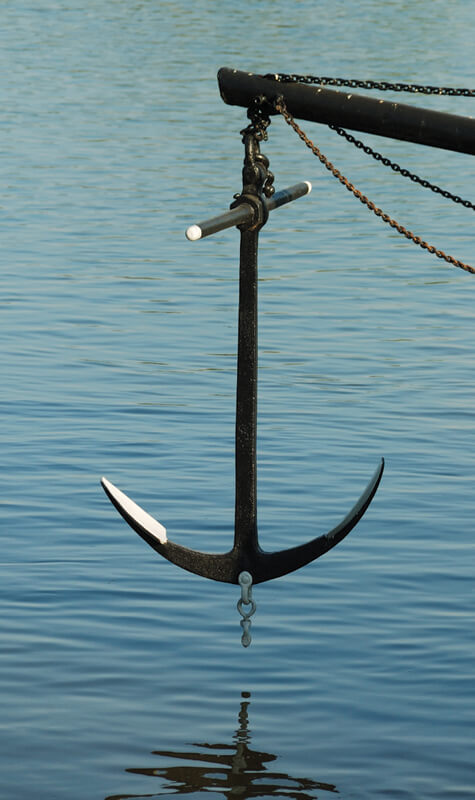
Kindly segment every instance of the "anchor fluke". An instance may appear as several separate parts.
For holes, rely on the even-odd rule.
[[[103,476],[101,483],[107,495],[119,512],[130,525],[133,520],[136,530],[138,528],[145,533],[154,540],[163,545],[167,542],[166,528],[120,490]]]

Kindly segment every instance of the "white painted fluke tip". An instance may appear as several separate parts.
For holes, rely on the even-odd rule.
[[[200,227],[196,224],[190,226],[186,231],[186,236],[188,240],[192,241],[196,241],[202,237],[202,231]]]
[[[101,482],[103,486],[114,499],[121,508],[147,531],[151,535],[158,540],[161,544],[165,544],[167,540],[166,528],[162,525],[137,504],[104,477],[102,477]]]

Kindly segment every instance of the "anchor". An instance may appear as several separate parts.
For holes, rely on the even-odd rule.
[[[250,618],[256,609],[252,597],[252,585],[278,578],[299,569],[323,555],[344,539],[360,520],[370,504],[380,483],[384,467],[383,458],[366,488],[354,506],[339,524],[327,533],[318,536],[305,543],[275,552],[267,552],[260,547],[257,524],[257,477],[256,460],[258,355],[257,346],[257,306],[258,244],[259,234],[271,211],[309,193],[312,185],[306,181],[276,192],[273,185],[274,177],[269,170],[269,161],[260,151],[260,142],[267,137],[266,128],[271,122],[265,114],[265,98],[257,98],[247,112],[252,123],[242,132],[245,154],[242,175],[243,187],[228,211],[214,218],[188,228],[186,235],[190,241],[196,241],[226,228],[237,226],[240,231],[240,260],[237,377],[235,437],[235,511],[234,544],[227,553],[206,553],[185,547],[168,539],[165,527],[105,478],[100,481],[109,499],[132,529],[159,554],[181,568],[209,579],[241,585],[241,597],[238,603],[243,631],[242,643],[246,647],[250,642]],[[252,606],[247,613],[242,610],[243,604]]]

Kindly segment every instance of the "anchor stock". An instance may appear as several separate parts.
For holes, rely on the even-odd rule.
[[[224,213],[206,221],[190,226],[186,232],[186,237],[191,241],[195,241],[220,231],[231,227],[248,226],[252,225],[255,209],[248,203],[244,202]],[[304,181],[277,192],[269,198],[264,198],[263,201],[267,214],[271,211],[305,195],[311,191],[313,185],[308,181]]]

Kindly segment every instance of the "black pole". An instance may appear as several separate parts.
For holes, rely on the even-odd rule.
[[[241,230],[239,302],[237,378],[235,442],[235,533],[234,546],[245,552],[258,550],[257,515],[257,479],[256,456],[257,421],[257,378],[258,362],[257,339],[257,279],[258,229]]]
[[[257,518],[257,455],[256,451],[257,433],[258,323],[258,244],[259,232],[267,220],[269,212],[266,205],[275,195],[273,174],[269,170],[269,161],[260,151],[260,143],[266,136],[265,131],[270,122],[269,118],[261,119],[256,111],[249,114],[252,123],[242,132],[245,154],[242,175],[243,184],[242,193],[236,196],[231,209],[246,206],[253,211],[252,216],[246,223],[240,226],[240,254],[236,410],[235,439],[235,527],[233,548],[241,560],[242,569],[249,569],[248,565],[256,554],[261,552],[258,541]]]
[[[319,123],[336,125],[354,130],[468,154],[475,155],[475,119],[383,100],[347,92],[340,92],[313,85],[286,83],[233,69],[223,68],[218,71],[218,83],[223,102],[248,108],[256,97],[264,96],[271,102],[279,95],[283,97],[288,110],[295,118]],[[269,103],[268,114],[276,113]]]

